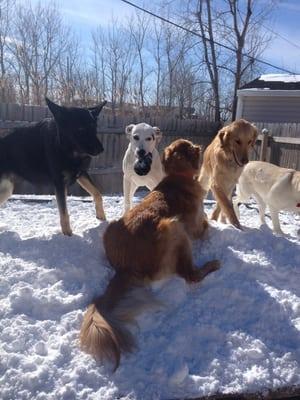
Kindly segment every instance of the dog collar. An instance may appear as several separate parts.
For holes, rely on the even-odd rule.
[[[171,174],[173,175],[183,177],[190,179],[194,179],[195,175],[194,173],[192,174],[189,172],[179,172]]]

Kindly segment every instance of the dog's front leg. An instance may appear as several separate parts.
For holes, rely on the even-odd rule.
[[[124,174],[123,181],[123,186],[124,204],[124,213],[130,209],[131,208],[130,193],[130,179],[128,179]]]
[[[219,217],[221,210],[219,203],[217,202],[211,216],[211,220],[212,219],[217,221]]]
[[[96,215],[99,220],[106,220],[106,218],[103,207],[103,203],[101,194],[95,186],[87,172],[83,172],[77,179],[77,181],[81,187],[89,193],[93,198],[95,205],[96,211]]]
[[[66,188],[64,184],[60,183],[55,185],[55,192],[59,211],[61,228],[64,235],[72,236],[72,231],[70,225],[66,202]]]
[[[215,184],[213,185],[212,185],[211,189],[216,200],[220,208],[222,213],[227,217],[230,223],[239,229],[242,229],[237,217],[233,208],[232,202],[230,201],[225,193],[220,186],[219,186]],[[219,209],[218,211],[218,216],[219,214]]]
[[[135,192],[137,188],[137,185],[130,180],[130,178],[127,178],[124,174],[123,183],[124,203],[124,213],[131,209],[133,206],[133,197]]]

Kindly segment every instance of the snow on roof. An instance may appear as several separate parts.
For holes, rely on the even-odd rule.
[[[293,75],[289,74],[264,74],[259,77],[259,80],[263,81],[272,82],[284,82],[288,83],[293,82],[293,83],[300,82],[300,75],[298,74]]]

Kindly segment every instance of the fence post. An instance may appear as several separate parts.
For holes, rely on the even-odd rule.
[[[263,137],[261,142],[260,155],[260,161],[266,161],[267,155],[268,144],[269,138],[269,133],[268,129],[263,129],[262,131]]]

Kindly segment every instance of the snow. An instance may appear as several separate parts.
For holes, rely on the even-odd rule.
[[[292,82],[295,83],[300,82],[300,75],[298,74],[293,74],[295,75],[289,74],[266,74],[260,76],[259,80],[270,82],[283,82],[288,83]]]
[[[144,313],[138,319],[138,324],[132,327],[139,348],[131,354],[123,356],[118,370],[113,374],[109,364],[103,365],[80,351],[78,344],[78,334],[85,309],[93,297],[103,292],[112,274],[105,256],[101,239],[107,223],[99,223],[95,217],[93,204],[89,201],[79,201],[74,198],[67,199],[74,236],[66,238],[60,233],[57,208],[53,197],[26,199],[13,198],[0,208],[0,259],[1,263],[0,296],[0,384],[1,400],[84,399],[94,400],[125,399],[175,399],[197,397],[219,393],[254,392],[300,385],[300,240],[297,234],[299,227],[299,215],[280,214],[285,237],[274,235],[268,226],[259,228],[258,211],[241,206],[241,221],[244,227],[242,232],[230,226],[212,221],[207,240],[194,242],[193,253],[198,266],[214,258],[220,259],[222,268],[208,276],[201,284],[189,285],[177,276],[154,284],[151,289],[164,306]],[[122,212],[123,201],[121,196],[104,197],[104,206],[109,219],[119,217]],[[212,202],[206,201],[205,206],[207,213],[212,210]]]

